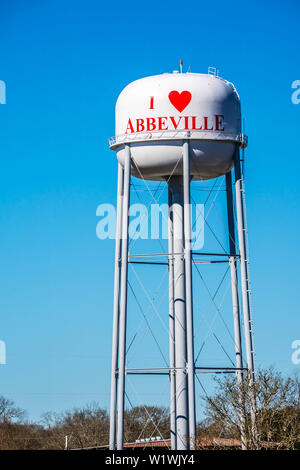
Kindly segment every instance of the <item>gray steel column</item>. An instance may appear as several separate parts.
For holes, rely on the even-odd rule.
[[[129,145],[125,145],[124,174],[124,186],[122,224],[122,244],[121,267],[120,305],[119,355],[118,386],[118,403],[117,426],[117,450],[123,450],[124,430],[124,419],[125,385],[125,367],[126,345],[126,331],[127,309],[127,289],[128,267],[128,233],[129,215],[130,193],[130,176],[131,166],[130,149]]]
[[[236,260],[234,255],[237,254],[237,250],[235,236],[235,229],[233,205],[232,180],[231,172],[227,172],[226,177],[227,212],[228,222],[229,248],[229,261],[231,278],[232,298],[233,316],[234,332],[235,348],[236,368],[241,370],[237,370],[236,374],[239,388],[242,384],[243,374],[242,367],[243,367],[242,352],[241,329],[238,287],[237,272]],[[246,450],[245,439],[245,420],[244,413],[241,412],[240,420],[241,424],[241,437],[242,449]],[[241,408],[243,408],[243,401],[242,390],[240,387],[240,394],[239,399]]]
[[[185,259],[185,277],[186,299],[186,313],[187,345],[188,384],[189,425],[189,445],[191,450],[195,450],[196,432],[196,421],[195,398],[194,352],[194,340],[193,317],[193,303],[192,280],[192,261],[191,238],[191,218],[190,195],[190,169],[189,146],[189,142],[184,140],[183,147],[183,180],[184,202],[184,235],[185,241],[184,245]]]
[[[170,424],[171,446],[171,450],[176,450],[176,387],[175,364],[175,338],[174,315],[174,267],[173,252],[174,254],[173,245],[173,224],[172,201],[172,193],[169,186],[168,191],[168,204],[169,208],[168,221],[168,249],[169,255],[168,259],[169,263],[169,337],[170,375]]]
[[[176,421],[177,443],[177,450],[188,450],[188,437],[189,433],[188,424],[188,404],[187,381],[187,363],[186,326],[185,281],[184,250],[183,244],[184,240],[184,228],[183,219],[184,215],[183,206],[183,195],[182,178],[176,176],[171,178],[169,183],[172,194],[173,228],[174,270],[174,306],[175,328],[175,356],[176,378]]]
[[[246,230],[243,197],[243,191],[244,191],[242,182],[240,158],[240,150],[237,146],[234,155],[235,177],[236,211],[237,213],[237,223],[239,246],[241,278],[242,300],[244,323],[245,347],[246,350],[247,366],[250,377],[251,409],[252,430],[254,443],[254,446],[257,446],[256,415],[256,409],[255,396],[253,388],[253,384],[255,379],[255,366],[254,359],[253,336],[253,332],[251,314],[250,308],[249,291],[248,264],[246,249],[246,239],[245,234]]]
[[[235,256],[234,256],[238,251],[236,247],[235,238],[233,206],[232,183],[231,172],[226,174],[226,177],[227,211],[229,239],[229,251],[230,255],[229,260],[231,277],[232,297],[233,315],[234,331],[235,345],[236,367],[241,369],[243,367],[242,358],[241,328],[240,323],[239,300],[238,290],[237,271]],[[242,371],[238,370],[237,375],[238,379],[242,380]]]
[[[235,185],[236,201],[237,223],[240,259],[241,278],[242,296],[242,300],[244,319],[245,339],[247,363],[247,366],[251,374],[252,378],[254,378],[254,371],[255,367],[254,362],[254,356],[252,332],[252,323],[250,310],[249,293],[249,284],[247,263],[248,261],[246,257],[245,218],[243,204],[243,192],[240,159],[240,151],[237,146],[234,157],[235,171]]]
[[[122,167],[119,162],[118,167],[118,178],[117,201],[116,233],[115,248],[115,263],[114,286],[113,320],[112,352],[111,386],[110,413],[110,424],[109,447],[110,450],[114,450],[116,445],[116,422],[117,414],[116,416],[117,408],[117,378],[118,356],[119,325],[119,311],[120,289],[120,266],[121,244],[122,211],[123,189],[123,178],[124,172]]]

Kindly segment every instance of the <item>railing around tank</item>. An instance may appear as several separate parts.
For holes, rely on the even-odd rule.
[[[159,131],[143,132],[128,134],[123,134],[109,138],[109,147],[114,150],[117,147],[126,143],[141,142],[167,140],[180,140],[184,139],[197,140],[206,140],[227,141],[236,143],[240,143],[241,147],[244,148],[248,146],[248,137],[244,134],[237,134],[220,132],[192,131],[180,130],[172,131],[169,130],[165,131]]]

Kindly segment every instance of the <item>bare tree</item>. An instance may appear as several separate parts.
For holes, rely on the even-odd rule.
[[[264,370],[258,370],[254,385],[249,378],[245,375],[240,389],[234,376],[226,377],[222,379],[216,379],[217,385],[217,392],[211,397],[206,397],[206,414],[208,419],[203,427],[218,430],[221,436],[239,439],[241,435],[241,422],[243,422],[246,445],[248,449],[254,448],[256,441],[251,423],[251,398],[253,391],[256,398],[256,419],[258,436],[263,445],[270,443],[274,448],[291,449],[297,448],[300,443],[300,388],[299,377],[286,377],[272,368]]]
[[[25,417],[25,411],[20,408],[16,406],[14,402],[2,396],[0,396],[0,423],[4,423],[19,422]]]
[[[81,408],[77,408],[71,411],[67,411],[60,415],[53,413],[47,413],[43,415],[42,422],[46,431],[48,436],[47,443],[44,443],[44,448],[50,448],[63,449],[65,444],[65,437],[67,434],[70,448],[79,448],[105,445],[108,443],[109,427],[109,420],[107,412],[94,403]]]

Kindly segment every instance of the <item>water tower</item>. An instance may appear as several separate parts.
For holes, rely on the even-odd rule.
[[[126,343],[127,301],[128,264],[131,259],[128,253],[128,231],[131,175],[146,181],[150,180],[163,181],[168,183],[169,227],[168,252],[163,254],[167,259],[169,282],[169,311],[165,313],[169,320],[169,364],[166,370],[170,385],[170,432],[172,449],[194,449],[196,432],[195,379],[194,336],[192,267],[195,257],[202,254],[193,252],[191,242],[191,217],[190,182],[213,179],[226,175],[228,247],[225,260],[229,264],[231,279],[235,365],[234,372],[240,381],[244,370],[242,359],[242,340],[240,314],[240,294],[244,326],[244,340],[246,355],[246,368],[254,378],[253,332],[249,298],[249,283],[243,190],[243,181],[241,173],[240,149],[246,147],[246,139],[241,130],[241,113],[239,96],[233,84],[219,77],[216,73],[200,74],[175,72],[143,78],[131,83],[121,92],[116,105],[116,136],[110,140],[110,148],[116,151],[118,162],[118,185],[114,296],[110,426],[110,449],[122,449],[124,438],[124,401],[127,370],[126,363]],[[234,167],[235,199],[233,193],[231,171]],[[236,230],[238,234],[238,243],[235,238]],[[158,372],[148,369],[147,373]]]

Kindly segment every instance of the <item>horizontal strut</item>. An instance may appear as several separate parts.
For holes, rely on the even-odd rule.
[[[184,255],[184,252],[181,252],[177,253],[156,253],[150,254],[152,253],[139,254],[129,255],[128,258],[147,257],[167,256],[180,255]],[[239,254],[219,253],[206,253],[196,252],[192,252],[192,255],[203,256],[219,256],[232,257],[239,258]]]
[[[125,369],[125,373],[130,374],[139,374],[137,373],[145,374],[143,373],[151,374],[151,373],[155,374],[159,373],[167,375],[170,373],[168,372],[174,372],[178,370],[185,370],[185,368],[176,367],[172,368],[166,367],[162,367],[160,368],[135,368]],[[211,367],[207,366],[209,367],[195,367],[195,370],[212,371],[230,371],[234,372],[239,370],[243,370],[247,371],[248,369],[247,368],[225,367]],[[116,373],[118,373],[118,370],[116,370]]]
[[[153,262],[145,261],[129,261],[131,260],[127,261],[131,264],[151,265],[160,265],[167,266],[170,264],[167,262],[157,262],[151,261]],[[228,261],[226,260],[208,260],[204,261],[193,261],[193,264],[213,264],[224,263],[228,263]]]

